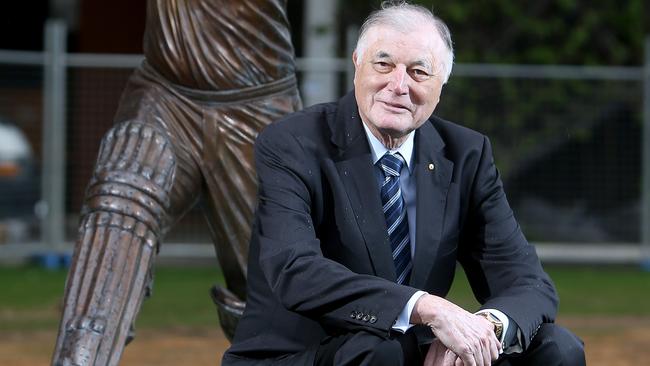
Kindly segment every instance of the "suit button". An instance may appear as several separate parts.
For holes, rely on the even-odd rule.
[[[376,324],[377,318],[376,316],[371,316],[369,321],[371,321],[369,322],[374,324],[375,322]]]
[[[354,311],[353,310],[350,314],[350,318],[354,319],[355,317],[356,319],[356,312]]]
[[[356,318],[357,320],[361,320],[363,318],[364,314],[362,312],[358,312],[360,313],[357,313]]]
[[[368,322],[370,319],[370,315],[366,314],[363,318],[362,320],[365,322]]]

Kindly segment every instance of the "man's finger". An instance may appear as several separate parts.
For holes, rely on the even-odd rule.
[[[485,365],[485,354],[487,350],[485,350],[485,347],[483,343],[483,339],[482,338],[478,338],[472,343],[474,359],[476,363],[477,366],[489,366],[490,364]]]
[[[491,344],[490,349],[491,359],[492,361],[496,361],[499,357],[501,352],[501,344],[498,340],[495,342],[490,342]]]
[[[424,361],[424,366],[433,366],[444,365],[444,354],[446,350],[439,341],[435,340],[430,346]]]
[[[471,350],[467,349],[469,350],[462,352],[461,353],[457,355],[466,366],[477,366],[477,364],[475,360],[475,357]]]
[[[462,366],[463,364],[455,353],[448,349],[446,349],[444,353],[442,361],[440,365],[443,366]]]
[[[490,365],[492,361],[496,360],[499,356],[499,346],[498,348],[499,343],[495,336],[493,335],[483,340],[483,354],[485,357],[485,361],[484,361],[486,365]]]
[[[478,342],[477,348],[475,351],[475,357],[477,365],[478,366],[490,366],[490,364],[489,355],[487,355],[488,351],[483,345],[481,342]],[[487,358],[487,364],[486,361],[486,356]]]
[[[485,366],[490,366],[492,363],[492,351],[489,346],[487,347],[482,347],[479,351],[481,355],[481,364]]]

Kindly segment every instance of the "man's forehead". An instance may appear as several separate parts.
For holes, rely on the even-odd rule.
[[[434,55],[430,52],[423,52],[419,55],[414,55],[406,59],[398,60],[412,65],[430,66]],[[389,51],[383,49],[379,49],[371,55],[376,59],[382,59],[393,60],[396,58],[404,58],[399,55],[395,55]]]
[[[436,54],[440,53],[444,49],[442,40],[433,26],[428,24],[413,27],[406,31],[396,29],[388,25],[380,25],[374,26],[371,30],[367,40],[369,55],[371,57],[395,57],[407,54],[421,54],[415,58],[427,59],[436,58]]]

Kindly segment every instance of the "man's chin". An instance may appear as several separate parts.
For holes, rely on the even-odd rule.
[[[391,126],[387,127],[378,129],[380,133],[385,136],[389,136],[393,139],[398,139],[402,138],[407,135],[413,130],[409,129],[404,129],[399,127],[401,126]]]

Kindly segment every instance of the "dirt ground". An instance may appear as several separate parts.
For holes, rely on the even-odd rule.
[[[573,318],[559,318],[559,322],[573,330],[585,341],[588,366],[611,366],[650,365],[650,317],[608,318],[597,317]],[[129,366],[208,365],[219,365],[221,356],[228,343],[219,330],[195,331],[183,329],[160,332],[148,330],[139,331],[135,341],[127,347],[123,355],[121,365]],[[50,332],[39,331],[26,333],[8,333],[0,334],[0,365],[27,366],[49,364],[55,337],[54,331]]]

